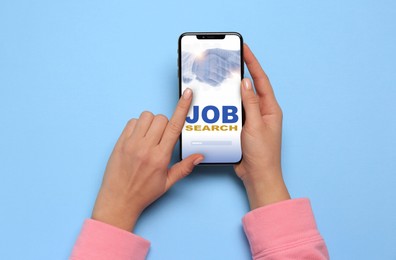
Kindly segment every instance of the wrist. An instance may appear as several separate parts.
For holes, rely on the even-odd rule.
[[[248,197],[251,210],[281,201],[291,199],[282,176],[281,170],[279,169],[272,170],[274,171],[263,173],[249,175],[253,178],[245,178],[243,181]]]
[[[101,208],[98,209],[95,207],[92,214],[91,218],[98,221],[105,223],[130,232],[132,232],[140,215],[140,212],[134,212],[130,210],[125,210],[113,208],[105,208],[101,209]]]

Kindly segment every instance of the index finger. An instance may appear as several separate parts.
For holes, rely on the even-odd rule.
[[[256,91],[260,99],[260,103],[261,113],[265,114],[268,112],[272,112],[273,108],[278,106],[272,87],[268,78],[258,61],[248,46],[244,43],[244,60],[252,77]]]
[[[162,146],[165,151],[170,152],[172,151],[180,135],[186,119],[187,114],[189,110],[192,100],[192,90],[188,87],[183,93],[182,97],[179,100],[174,113],[168,123],[166,127],[160,143],[159,145]]]

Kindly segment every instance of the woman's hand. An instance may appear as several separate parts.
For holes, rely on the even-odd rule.
[[[281,144],[282,122],[282,111],[275,98],[274,93],[268,78],[255,57],[247,45],[244,45],[244,60],[253,79],[257,94],[255,94],[252,84],[248,78],[243,79],[241,86],[242,100],[245,111],[246,117],[241,136],[243,156],[242,162],[234,167],[237,174],[242,180],[246,188],[250,204],[252,210],[265,205],[283,200],[290,199],[287,189],[283,180],[281,166]]]
[[[199,164],[204,158],[202,154],[194,154],[177,163],[168,169],[174,147],[178,139],[185,121],[192,99],[192,89],[186,89],[183,94],[170,121],[163,115],[154,115],[149,112],[143,112],[139,119],[133,119],[129,121],[118,140],[108,162],[101,187],[92,214],[92,218],[120,228],[129,231],[133,230],[134,225],[142,211],[149,205],[165,193],[171,186],[191,172],[195,165]]]

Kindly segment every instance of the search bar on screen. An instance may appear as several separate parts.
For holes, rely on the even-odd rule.
[[[210,145],[208,146],[217,145],[215,146],[224,145],[232,145],[232,141],[191,141],[191,145]]]

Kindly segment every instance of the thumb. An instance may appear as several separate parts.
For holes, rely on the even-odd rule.
[[[173,165],[168,171],[167,181],[166,186],[166,191],[178,181],[185,177],[190,173],[193,171],[194,167],[200,163],[204,158],[205,157],[201,154],[194,154],[189,156],[181,161]]]
[[[261,119],[261,115],[259,103],[260,102],[258,97],[255,93],[252,85],[250,79],[246,78],[244,78],[241,83],[242,93],[242,100],[243,106],[245,110],[246,120],[249,124],[254,124],[260,120]]]

